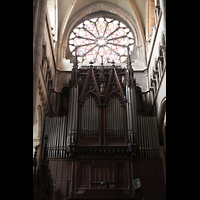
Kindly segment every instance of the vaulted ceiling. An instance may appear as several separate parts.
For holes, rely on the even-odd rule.
[[[145,33],[146,21],[146,1],[148,0],[101,0],[103,1],[97,0],[48,0],[47,2],[48,6],[48,10],[50,19],[51,26],[54,28],[55,40],[57,41],[61,32],[64,30],[62,30],[66,25],[67,21],[78,11],[83,8],[97,2],[108,2],[120,7],[125,10],[131,15],[134,16],[133,7],[131,4],[134,4],[137,13],[140,20],[143,31],[143,33]]]

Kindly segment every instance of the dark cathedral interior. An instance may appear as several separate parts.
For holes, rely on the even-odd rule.
[[[44,30],[44,37],[51,38],[51,40],[44,39],[38,54],[42,56],[37,68],[37,61],[34,57],[34,87],[33,92],[34,102],[33,123],[34,127],[33,140],[34,144],[33,165],[33,200],[83,200],[90,199],[123,200],[127,199],[140,200],[166,200],[166,194],[166,148],[165,139],[162,132],[166,132],[166,126],[162,126],[165,118],[165,112],[162,100],[158,107],[157,103],[160,97],[166,65],[165,56],[162,52],[166,45],[162,43],[162,51],[158,51],[159,57],[151,67],[151,58],[147,58],[149,66],[143,70],[137,69],[135,61],[142,59],[136,51],[132,44],[123,46],[126,57],[117,54],[119,58],[108,60],[106,44],[109,50],[109,40],[102,36],[97,39],[103,40],[101,44],[96,43],[98,48],[105,48],[104,55],[98,55],[99,49],[95,58],[87,63],[87,54],[81,55],[79,46],[74,45],[71,57],[67,57],[70,51],[70,44],[64,52],[63,60],[67,58],[72,61],[70,70],[61,70],[58,56],[55,62],[51,61],[57,53],[59,48],[56,40],[55,53],[49,53],[53,46],[53,40]],[[33,0],[34,9],[38,8],[43,9],[42,5],[48,6],[48,1],[41,1],[44,5]],[[145,92],[142,86],[143,80],[151,82]],[[155,2],[157,7],[151,6],[156,10],[160,5],[163,10],[163,0]],[[158,24],[162,22],[155,21],[158,34],[159,28]],[[43,21],[48,25],[50,16]],[[102,16],[112,16],[104,11]],[[164,14],[161,14],[157,19],[161,20]],[[152,51],[151,57],[155,56],[152,49],[148,51]],[[123,23],[131,28],[122,18]],[[43,27],[49,31],[48,26]],[[38,13],[34,10],[34,16]],[[73,27],[77,26],[77,22]]]

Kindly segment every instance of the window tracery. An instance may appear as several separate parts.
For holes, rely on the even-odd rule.
[[[71,31],[68,43],[69,44],[69,48],[74,57],[75,53],[75,48],[77,45],[77,56],[78,62],[84,63],[88,63],[92,61],[96,63],[101,63],[101,56],[103,56],[103,63],[107,63],[113,61],[116,63],[121,63],[127,60],[127,45],[131,46],[130,47],[130,54],[133,50],[134,46],[134,37],[130,29],[125,24],[118,20],[112,18],[102,17],[97,17],[95,18],[91,18],[86,20],[82,22]]]

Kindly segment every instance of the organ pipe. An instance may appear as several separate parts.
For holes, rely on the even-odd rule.
[[[45,135],[48,135],[48,140],[47,144],[48,152],[48,157],[65,157],[66,138],[66,118],[65,116],[63,117],[46,117],[45,120],[45,129],[44,131]]]
[[[82,120],[81,122],[82,130],[86,130],[82,133],[82,136],[97,136],[98,126],[99,115],[98,111],[98,107],[96,105],[94,98],[90,95],[85,101],[82,108]]]
[[[70,91],[70,97],[69,114],[67,132],[67,143],[74,143],[76,142],[77,126],[77,120],[78,104],[78,86],[73,86]]]
[[[159,157],[159,144],[158,135],[157,122],[156,117],[148,116],[138,116],[137,119],[138,131],[138,135],[139,153],[139,157]]]
[[[109,136],[113,136],[118,137],[123,136],[124,129],[123,120],[123,108],[119,100],[115,95],[114,97],[110,99],[108,103],[108,107],[106,107],[106,121],[107,126],[106,128],[108,137]]]

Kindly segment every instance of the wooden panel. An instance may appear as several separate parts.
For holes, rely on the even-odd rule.
[[[147,180],[141,180],[141,198],[142,196],[145,200],[149,200],[149,185]],[[137,189],[136,190],[137,192]]]
[[[148,179],[154,179],[155,177],[154,161],[149,160],[148,162],[147,160],[147,175]]]
[[[142,159],[141,161],[140,159],[139,165],[140,175],[140,179],[146,179],[147,177],[147,172],[146,159]]]
[[[49,167],[51,171],[52,177],[54,180],[56,178],[57,168],[57,160],[49,160]]]
[[[165,194],[165,185],[164,181],[156,181],[156,186],[158,199],[161,200],[165,200],[166,199],[165,196],[166,192]]]
[[[163,163],[158,160],[155,160],[155,172],[156,170],[155,176],[156,180],[164,180],[163,165]]]
[[[107,181],[114,181],[113,176],[113,160],[91,160],[91,188],[105,188],[107,187],[106,184],[100,184],[100,182],[104,182],[105,183]]]
[[[127,178],[128,178],[126,174],[127,174],[126,166],[125,161],[121,161],[119,162],[118,160],[117,165],[117,175],[116,173],[117,179],[117,186],[120,187],[127,187]]]
[[[81,161],[79,162],[78,163],[78,176],[77,174],[78,185],[77,187],[81,188],[85,188],[89,186],[88,172],[89,168],[88,165],[88,161]]]
[[[61,192],[62,196],[67,197],[66,194],[67,196],[67,181],[62,181],[61,190]]]
[[[66,197],[70,197],[70,193],[71,181],[67,181],[66,193]]]
[[[49,159],[49,165],[51,169],[52,178],[53,178],[56,185],[55,186],[55,192],[53,195],[53,199],[51,200],[61,200],[65,198],[69,197],[70,192],[70,188],[71,180],[70,182],[71,176],[71,166],[72,162],[71,160],[61,159]]]
[[[68,177],[68,172],[67,174],[68,170],[69,161],[65,160],[63,160],[63,164],[62,169],[63,173],[62,174],[62,179],[67,179]]]
[[[71,179],[71,175],[72,167],[72,161],[68,161],[67,175],[67,179]]]
[[[135,179],[140,177],[139,168],[139,161],[138,160],[134,160],[132,164],[133,168],[133,178]]]
[[[143,198],[146,200],[164,200],[165,198],[165,190],[164,175],[163,170],[162,159],[160,158],[136,158],[133,162],[133,173],[134,179],[136,178],[140,178],[141,184],[141,188],[135,190],[135,197],[138,197]]]
[[[57,174],[56,178],[58,179],[62,179],[62,172],[63,164],[63,160],[59,160],[61,161],[58,161],[57,166]]]
[[[61,192],[61,186],[62,182],[60,181],[56,181],[55,184],[56,182],[55,189],[55,200],[62,200],[64,197],[62,193]]]
[[[87,176],[88,172],[87,167],[87,162],[80,162],[80,186],[85,186],[86,188],[87,184]]]
[[[156,181],[154,180],[150,180],[152,181],[148,181],[148,185],[149,191],[148,189],[149,193],[149,199],[152,200],[156,200],[157,198],[156,183]]]

